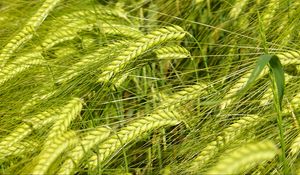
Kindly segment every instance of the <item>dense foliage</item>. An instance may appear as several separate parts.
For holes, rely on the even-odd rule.
[[[298,159],[300,151],[300,105],[299,79],[300,63],[300,1],[296,0],[98,0],[73,1],[67,0],[22,1],[1,0],[0,6],[0,174],[160,174],[164,175],[179,174],[291,174],[300,173],[300,163]],[[261,64],[267,57],[271,61]]]

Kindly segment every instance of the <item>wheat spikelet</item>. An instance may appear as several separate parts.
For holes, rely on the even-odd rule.
[[[212,158],[213,158],[216,153],[225,145],[235,140],[243,132],[248,128],[250,128],[260,123],[264,120],[264,118],[259,116],[254,115],[252,116],[247,116],[243,117],[232,124],[227,128],[225,128],[221,134],[217,137],[216,141],[210,142],[201,152],[194,161],[192,167],[192,169],[200,169],[204,166],[205,166],[208,161]]]
[[[41,175],[43,174],[47,174],[47,171],[48,169],[51,165],[67,148],[70,148],[77,143],[77,139],[76,135],[74,131],[69,131],[65,133],[63,133],[55,137],[50,144],[46,145],[38,156],[37,159],[37,164],[33,169],[32,173],[31,174]]]
[[[290,148],[290,153],[293,155],[295,155],[299,153],[300,149],[300,135],[299,133],[293,141]]]
[[[105,21],[108,20],[113,20],[117,19],[118,20],[122,20],[127,22],[131,22],[128,19],[126,14],[124,10],[120,8],[113,8],[98,6],[94,6],[93,9],[89,9],[76,11],[66,15],[61,16],[55,19],[58,21],[61,21],[66,22],[64,21],[70,22],[70,26],[76,27],[76,25],[74,25],[73,26],[72,21],[76,21],[84,19],[88,19],[89,20],[94,21],[97,19],[101,19]]]
[[[295,64],[299,65],[300,63],[300,52],[296,51],[287,51],[289,52],[278,53],[277,52],[276,57],[277,55],[283,65],[294,64]]]
[[[222,157],[217,164],[208,171],[207,174],[238,174],[243,173],[253,167],[265,161],[273,159],[277,154],[277,149],[276,145],[272,142],[268,141],[261,141],[263,142],[254,143],[245,145],[233,151],[227,155]]]
[[[264,11],[262,15],[263,15],[262,18],[263,26],[268,26],[266,27],[270,26],[271,23],[274,16],[275,14],[276,16],[276,11],[280,6],[280,4],[278,0],[270,0],[270,1],[267,6],[267,7]]]
[[[88,152],[96,145],[108,138],[110,134],[110,130],[106,128],[102,127],[101,127],[85,132],[80,141],[74,149],[70,150],[69,154],[67,155],[68,159],[61,165],[60,169],[57,174],[65,174],[63,175],[69,174],[73,174],[75,169],[77,165],[78,166],[81,160],[85,155]]]
[[[25,121],[21,124],[15,129],[7,136],[0,140],[0,157],[3,157],[9,155],[8,153],[12,151],[10,151],[12,145],[18,146],[19,142],[32,133],[33,130],[35,130],[39,129],[48,124],[53,122],[56,118],[56,113],[57,115],[58,110],[49,109],[49,110],[43,112]]]
[[[283,112],[281,113],[288,114],[292,112],[293,114],[295,110],[296,111],[300,109],[300,95],[298,92],[296,95],[292,97],[292,100],[288,103],[290,103],[290,107],[289,105],[290,108],[283,108]]]
[[[31,108],[39,102],[40,102],[47,99],[56,93],[56,91],[54,91],[48,92],[43,90],[40,92],[32,95],[32,98],[25,103],[21,108],[21,110],[24,114],[24,110],[25,111]]]
[[[207,91],[208,85],[207,85],[204,83],[200,83],[198,84],[197,84],[186,87],[180,91],[173,94],[170,97],[166,97],[160,106],[164,108],[167,107],[171,109],[174,109],[184,104],[188,101],[199,98],[201,96],[207,95]]]
[[[77,33],[83,30],[92,30],[93,26],[93,24],[86,24],[81,21],[79,21],[76,23],[76,27],[71,27],[67,25],[68,26],[61,27],[57,32],[57,30],[50,32],[45,36],[45,40],[41,42],[41,49],[46,50],[47,50],[60,43],[62,43],[66,41],[72,40],[77,37]]]
[[[59,116],[57,120],[53,125],[51,129],[45,142],[45,145],[50,145],[53,140],[54,139],[58,136],[65,132],[73,119],[81,112],[82,106],[82,102],[81,100],[77,98],[74,98],[70,100],[67,105],[63,106],[65,107],[61,109]]]
[[[239,91],[240,90],[245,86],[250,76],[251,76],[252,70],[249,71],[245,73],[247,74],[245,74],[239,79],[235,83],[226,94],[223,99],[225,100],[221,103],[220,108],[222,110],[224,109],[232,103],[234,99],[234,95],[236,95]],[[257,79],[261,78],[262,77],[268,73],[268,69],[265,67],[262,72]]]
[[[133,122],[124,127],[114,135],[99,145],[97,155],[92,156],[89,161],[92,168],[96,168],[98,165],[102,165],[106,159],[115,154],[127,144],[131,141],[139,137],[148,132],[160,127],[165,126],[170,126],[179,124],[181,122],[177,119],[180,118],[180,114],[174,111],[160,110],[153,114],[145,117],[134,120]]]
[[[4,66],[10,57],[21,45],[25,43],[32,38],[34,33],[40,25],[45,19],[48,15],[51,10],[61,1],[59,0],[46,0],[43,4],[38,10],[29,20],[25,25],[22,30],[11,39],[4,47],[0,55],[0,61],[2,61],[2,63],[1,67],[5,67]]]
[[[0,86],[11,79],[12,79],[22,72],[34,66],[39,65],[45,64],[45,61],[41,59],[42,57],[42,55],[38,52],[33,52],[35,53],[31,53],[18,57],[19,58],[13,61],[1,70],[0,71]]]
[[[92,65],[97,65],[98,62],[104,58],[107,54],[107,53],[111,51],[111,49],[115,49],[117,48],[119,49],[124,47],[129,42],[125,40],[124,41],[120,41],[112,43],[103,48],[101,48],[95,51],[91,54],[85,56],[79,61],[71,66],[68,70],[63,73],[61,77],[60,76],[56,82],[57,83],[62,83],[67,81],[78,75],[82,74],[84,70],[85,70]]]
[[[0,149],[0,161],[5,161],[8,156],[16,156],[20,155],[24,153],[31,152],[35,151],[35,150],[38,146],[38,144],[34,142],[30,141],[26,141],[24,142],[20,142],[15,144],[11,144],[4,149]]]
[[[158,59],[167,59],[172,58],[170,59],[185,58],[190,57],[190,52],[186,49],[185,48],[180,46],[175,45],[173,46],[167,46],[159,48],[154,51],[155,52]]]
[[[230,18],[237,18],[240,14],[243,9],[247,4],[247,1],[249,0],[237,0],[229,13]]]
[[[42,49],[47,50],[60,43],[67,41],[72,40],[77,37],[79,32],[84,30],[85,31],[90,31],[94,29],[95,27],[99,27],[102,34],[111,35],[119,35],[128,37],[133,38],[139,38],[143,36],[141,32],[134,28],[123,25],[110,23],[108,24],[100,21],[91,22],[87,23],[86,21],[77,21],[77,23],[74,22],[76,27],[71,26],[71,27],[68,25],[63,27],[59,29],[59,31],[55,30],[51,32],[45,37],[46,39],[41,43]]]
[[[146,52],[146,51],[151,49],[155,46],[169,41],[182,39],[185,35],[186,32],[181,28],[178,26],[171,26],[173,27],[168,26],[170,27],[161,28],[146,35],[142,38],[133,43],[123,52],[117,57],[105,68],[100,76],[99,82],[100,81],[108,82],[115,74],[119,72],[132,60]]]
[[[141,32],[136,28],[131,27],[126,25],[116,24],[115,25],[112,21],[111,23],[104,23],[98,24],[99,29],[100,27],[100,32],[106,35],[116,35],[125,36],[131,38],[137,39],[142,37],[144,36],[142,32]]]

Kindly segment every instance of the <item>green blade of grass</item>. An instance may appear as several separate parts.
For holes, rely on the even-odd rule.
[[[261,73],[265,67],[266,66],[268,65],[270,72],[270,77],[272,84],[273,97],[274,101],[274,105],[277,115],[277,123],[279,132],[280,142],[282,153],[280,157],[280,161],[282,162],[283,166],[283,174],[288,174],[289,170],[286,159],[285,150],[284,132],[284,128],[282,120],[282,102],[284,94],[285,84],[284,72],[283,67],[279,59],[276,55],[270,55],[266,54],[268,55],[263,55],[259,57],[253,70],[247,82],[245,87],[242,89],[240,94],[238,95],[243,95],[254,83]]]

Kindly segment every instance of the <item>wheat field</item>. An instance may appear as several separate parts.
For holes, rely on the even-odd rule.
[[[37,1],[1,0],[0,8],[0,174],[75,174],[132,175],[215,174],[252,174],[257,175],[274,174],[300,174],[300,125],[300,1],[296,0],[87,0],[80,1],[70,0],[41,0]]]

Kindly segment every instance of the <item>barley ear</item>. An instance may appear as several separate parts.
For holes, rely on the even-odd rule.
[[[0,161],[4,161],[8,159],[6,158],[9,156],[16,156],[20,155],[24,153],[33,152],[37,149],[39,145],[36,143],[32,141],[26,141],[22,142],[19,142],[6,147],[5,149],[0,149]]]
[[[191,100],[196,99],[201,96],[204,96],[208,94],[207,91],[208,85],[204,83],[200,83],[192,85],[191,85],[184,88],[178,92],[175,93],[170,96],[165,98],[160,106],[160,107],[165,108],[175,109],[176,108],[183,105],[184,104],[186,104],[186,102]]]
[[[291,145],[290,151],[292,155],[295,155],[299,153],[300,149],[300,135],[299,133],[293,141]]]
[[[40,128],[48,124],[53,122],[56,118],[56,114],[57,110],[49,109],[29,119],[23,121],[25,122],[23,123],[18,126],[7,136],[1,139],[0,144],[0,159],[1,159],[12,154],[14,154],[11,147],[18,147],[21,141],[32,133],[32,131]]]
[[[278,53],[275,55],[279,58],[283,65],[293,64],[298,65],[300,64],[300,52],[298,51],[285,51],[287,52]]]
[[[12,79],[24,71],[34,66],[41,65],[46,63],[42,58],[42,57],[41,53],[37,52],[33,52],[35,53],[24,54],[24,55],[19,57],[3,68],[2,69],[0,73],[0,86],[4,84],[6,82]]]
[[[154,52],[155,52],[158,59],[173,59],[186,58],[191,57],[190,52],[186,49],[183,47],[175,45],[170,45],[172,46],[165,46],[155,50]]]
[[[152,49],[156,46],[163,43],[174,40],[178,40],[182,39],[185,35],[186,33],[181,27],[177,26],[169,26],[167,27],[158,29],[148,34],[136,41],[131,43],[127,49],[118,56],[106,67],[105,68],[100,76],[100,77],[99,81],[103,81],[105,82],[109,81],[112,77],[119,72],[134,59],[143,54],[148,50]]]
[[[220,108],[222,110],[231,105],[234,100],[235,100],[235,96],[239,91],[240,90],[245,86],[250,76],[251,76],[252,70],[249,70],[248,72],[238,79],[235,83],[226,94],[224,97],[224,101],[221,103]],[[264,68],[262,72],[259,76],[258,79],[262,77],[268,73],[268,69],[266,68]]]
[[[180,114],[174,111],[160,110],[155,113],[148,116],[142,118],[138,118],[123,128],[110,138],[99,145],[97,155],[92,156],[89,161],[91,168],[93,169],[99,166],[103,166],[105,163],[104,161],[109,158],[115,154],[126,145],[133,140],[138,138],[142,136],[146,133],[160,127],[167,126],[171,126],[176,125],[180,123]]]
[[[246,173],[246,171],[254,167],[259,164],[272,159],[276,156],[278,151],[276,146],[273,142],[267,141],[261,141],[263,142],[254,143],[245,145],[237,149],[226,155],[222,156],[218,163],[207,172],[207,174],[235,174]]]
[[[92,53],[87,55],[83,56],[83,58],[74,64],[66,71],[60,76],[56,82],[60,84],[61,83],[66,82],[79,75],[83,74],[86,69],[87,71],[89,67],[99,64],[100,61],[106,56],[107,52],[109,52],[113,49],[120,49],[124,47],[125,47],[128,42],[128,41],[124,40],[126,41],[118,41],[107,45],[106,47],[98,49]]]
[[[11,39],[4,47],[0,55],[0,60],[2,63],[1,67],[4,67],[6,63],[12,54],[21,46],[32,38],[34,33],[48,15],[51,10],[61,1],[59,0],[45,0],[41,7],[38,10],[29,20],[25,25],[22,30]]]
[[[36,166],[34,168],[31,174],[41,175],[43,174],[47,174],[47,172],[52,163],[68,148],[72,147],[77,141],[76,135],[74,131],[69,131],[65,133],[63,133],[55,138],[54,138],[50,144],[45,146],[44,148],[38,156],[37,161],[38,162]]]
[[[58,114],[59,117],[50,130],[45,142],[44,145],[51,145],[52,141],[58,136],[65,132],[73,119],[76,119],[74,118],[78,116],[81,111],[82,107],[82,102],[81,100],[77,98],[72,98],[65,107],[61,109],[60,114]]]
[[[230,12],[229,13],[230,17],[233,18],[237,18],[240,14],[243,9],[247,4],[248,0],[237,0],[234,5]]]
[[[88,151],[89,153],[93,147],[106,139],[107,139],[110,134],[110,130],[108,128],[100,127],[86,132],[82,137],[79,142],[74,149],[70,150],[70,151],[67,155],[67,160],[61,165],[60,169],[57,174],[61,174],[65,175],[69,174],[73,174],[76,167],[80,165],[81,158],[82,159]]]
[[[216,140],[211,142],[204,148],[202,150],[200,153],[192,163],[192,169],[197,170],[195,169],[200,169],[206,165],[219,151],[222,148],[227,144],[231,142],[236,140],[238,136],[239,136],[248,128],[250,128],[262,122],[264,119],[263,117],[255,115],[251,116],[247,116],[243,117],[232,124],[228,127],[224,129],[222,133],[218,136],[217,136]]]

